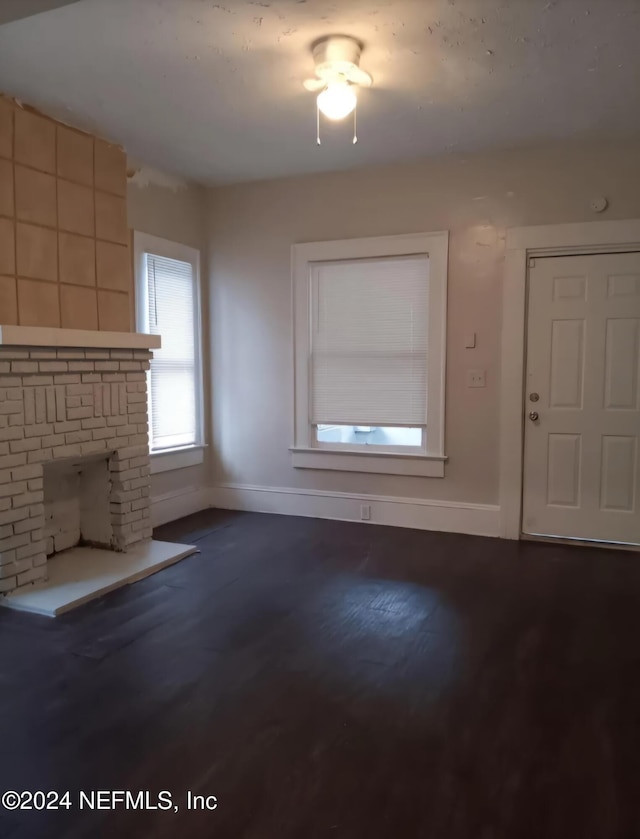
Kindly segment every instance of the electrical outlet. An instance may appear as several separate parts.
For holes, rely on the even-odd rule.
[[[467,386],[470,388],[483,388],[486,386],[485,377],[485,370],[467,370]]]
[[[365,521],[369,521],[371,518],[371,509],[370,505],[361,505],[361,510],[360,514],[361,520]]]

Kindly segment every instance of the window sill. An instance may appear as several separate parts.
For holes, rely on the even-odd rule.
[[[150,458],[151,462],[150,471],[152,475],[163,472],[176,470],[193,466],[198,465],[204,462],[204,450],[206,446],[198,444],[196,445],[164,450],[150,451]]]
[[[365,473],[386,474],[443,478],[445,473],[446,456],[432,455],[407,455],[377,452],[341,452],[315,448],[291,448],[292,458],[292,465],[296,468],[316,469],[346,471]]]

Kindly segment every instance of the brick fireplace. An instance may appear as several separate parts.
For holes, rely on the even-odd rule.
[[[77,544],[97,544],[121,552],[151,538],[149,461],[146,374],[157,338],[147,335],[24,327],[0,327],[0,595],[47,580],[48,556]]]

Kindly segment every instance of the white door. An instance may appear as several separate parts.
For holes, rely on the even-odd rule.
[[[529,269],[527,361],[525,403],[525,437],[523,501],[523,533],[632,544],[640,544],[640,253],[536,258]]]

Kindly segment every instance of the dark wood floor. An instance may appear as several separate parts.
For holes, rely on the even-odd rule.
[[[80,837],[194,837],[227,839],[445,839],[603,839],[640,836],[640,556],[629,553],[495,540],[326,521],[210,511],[160,529],[157,538],[197,541],[202,553],[54,621],[0,610],[0,790],[72,790],[71,812],[0,812],[1,839],[76,839]],[[78,789],[171,792],[180,812],[79,811]],[[186,791],[218,797],[215,812],[186,811]]]

